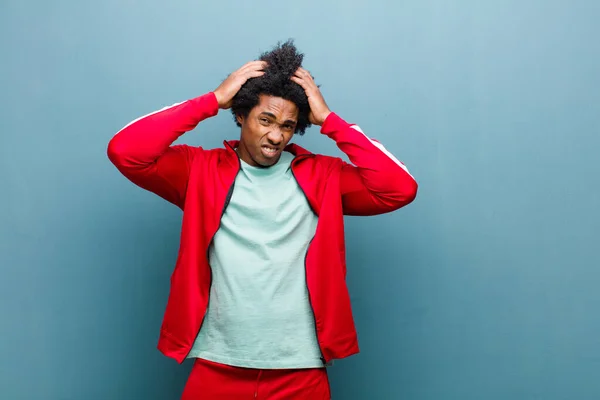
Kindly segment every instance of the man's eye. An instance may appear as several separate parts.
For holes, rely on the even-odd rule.
[[[268,119],[264,118],[262,118],[259,120],[263,123],[269,123]]]
[[[294,128],[290,125],[284,125],[284,129],[289,130],[290,130]]]

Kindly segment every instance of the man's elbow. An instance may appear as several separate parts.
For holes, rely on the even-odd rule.
[[[124,158],[125,150],[118,139],[119,138],[113,137],[108,144],[107,149],[107,155],[110,161],[116,166],[121,165]]]
[[[114,158],[118,155],[119,149],[118,144],[115,139],[115,137],[113,137],[109,142],[107,148],[107,155],[110,160],[113,161],[113,157]]]
[[[390,201],[393,205],[394,210],[405,206],[409,204],[414,201],[417,195],[418,189],[418,184],[415,179],[411,177],[407,177],[402,179],[396,179],[394,187],[393,194],[390,198]]]
[[[107,155],[110,161],[118,168],[136,168],[140,165],[136,161],[137,158],[134,152],[134,146],[124,138],[116,134],[109,142],[107,148]]]
[[[412,202],[416,197],[418,190],[418,184],[414,178],[412,178],[407,186],[406,194],[408,201],[408,203]]]

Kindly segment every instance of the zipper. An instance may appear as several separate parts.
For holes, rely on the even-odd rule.
[[[209,252],[215,237],[217,233],[221,226],[221,222],[227,207],[229,205],[233,192],[235,185],[235,180],[241,168],[241,164],[238,156],[238,170],[230,187],[228,191],[219,221],[219,224],[217,228],[210,241],[206,251],[206,257],[207,263],[209,267],[210,276],[209,289],[209,302],[210,300],[210,293],[212,288],[213,278],[212,273],[212,269],[209,262]],[[206,309],[204,315],[199,328],[196,334],[196,339],[200,332],[206,317]],[[193,343],[185,357],[187,358],[193,347]]]
[[[311,239],[308,245],[304,258],[305,282],[306,287],[310,306],[313,318],[316,338],[319,349],[321,355],[320,359],[325,366],[326,360],[322,351],[321,346],[319,342],[319,338],[315,313],[310,292],[308,285],[307,268],[306,269],[307,262],[307,258],[310,247],[313,241],[316,236],[316,230],[314,235]],[[318,217],[318,215],[313,208],[308,198],[308,197],[299,183],[293,170],[293,162],[292,164],[291,173],[302,192],[312,212]]]

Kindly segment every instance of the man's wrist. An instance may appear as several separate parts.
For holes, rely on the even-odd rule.
[[[350,125],[350,124],[343,119],[334,112],[331,112],[326,119],[321,127],[320,132],[328,136],[344,129]]]
[[[214,96],[217,102],[218,106],[218,108],[223,108],[223,104],[222,97],[221,93],[217,89],[211,92]]]
[[[206,117],[209,117],[217,115],[219,111],[219,105],[216,97],[213,92],[208,92],[191,100],[190,101],[194,104],[194,108],[198,114],[206,114]]]
[[[318,125],[321,126],[324,124],[327,119],[332,113],[329,109],[328,111],[321,116],[322,117],[318,119]]]

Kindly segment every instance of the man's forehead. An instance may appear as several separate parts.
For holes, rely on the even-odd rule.
[[[283,98],[274,96],[261,95],[260,101],[257,107],[257,111],[260,113],[268,113],[276,115],[282,114],[288,118],[296,119],[298,112],[297,106],[292,102]]]

